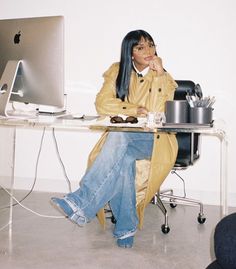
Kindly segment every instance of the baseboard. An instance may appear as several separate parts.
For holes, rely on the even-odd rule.
[[[38,178],[34,188],[35,191],[48,192],[52,192],[67,193],[70,191],[69,186],[67,181],[62,179],[52,179]],[[214,205],[220,205],[220,192],[197,190],[187,190],[187,196],[194,199],[201,200],[203,204]],[[14,188],[18,190],[30,190],[33,184],[33,179],[29,178],[24,178],[17,177],[15,180]],[[228,192],[228,206],[236,207],[236,193]],[[0,185],[8,188],[10,187],[11,177],[0,177]],[[79,180],[75,181],[71,181],[71,189],[72,191],[76,190],[79,186]],[[183,189],[174,189],[175,195],[183,195]]]
[[[47,192],[51,192],[66,193],[70,191],[69,185],[67,181],[66,180],[58,179],[52,179],[38,178],[33,189],[36,191]],[[19,190],[29,190],[32,188],[33,184],[33,179],[31,178],[26,178],[16,177],[14,181],[15,181],[14,185],[14,189]],[[7,177],[3,177],[5,178],[0,177],[0,185],[1,185],[6,188],[9,188],[10,186],[11,179]],[[70,181],[71,189],[72,190],[76,190],[79,186],[79,181]]]
[[[213,205],[220,205],[220,193],[215,191],[210,192],[212,191],[194,190],[187,190],[186,193],[187,197],[194,199],[199,200],[204,204]],[[236,193],[233,193],[229,192],[228,195],[228,206],[232,207],[236,207]],[[174,189],[174,194],[176,195],[183,196],[183,189]]]

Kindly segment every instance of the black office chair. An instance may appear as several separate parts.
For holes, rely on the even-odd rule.
[[[170,230],[168,223],[168,214],[163,202],[168,202],[173,209],[178,203],[192,205],[197,205],[201,208],[197,219],[200,224],[204,223],[206,219],[203,212],[203,205],[200,201],[193,199],[188,198],[186,194],[185,185],[184,179],[179,175],[177,171],[187,169],[191,165],[192,165],[199,159],[200,155],[199,149],[200,139],[200,135],[195,133],[177,133],[176,136],[178,143],[179,148],[177,157],[176,162],[171,172],[179,177],[183,181],[184,195],[182,196],[177,196],[173,194],[173,190],[171,189],[160,191],[152,198],[152,203],[158,205],[164,215],[165,219],[165,223],[161,227],[163,233],[167,234]],[[188,80],[176,80],[178,87],[175,92],[174,100],[186,100],[187,93],[198,96],[200,98],[202,97],[202,93],[200,85]]]

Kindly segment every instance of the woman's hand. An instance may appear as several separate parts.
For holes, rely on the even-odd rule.
[[[160,76],[164,74],[164,71],[162,63],[162,59],[156,55],[155,55],[149,63],[149,65],[150,69],[151,69],[157,72],[158,76]]]
[[[140,116],[146,116],[148,114],[148,110],[144,107],[138,107],[137,111],[137,115]]]

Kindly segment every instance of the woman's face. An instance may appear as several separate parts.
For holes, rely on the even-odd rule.
[[[154,43],[152,41],[146,40],[142,37],[138,44],[139,45],[134,46],[132,54],[132,59],[137,69],[140,71],[144,70],[145,68],[149,66],[149,62],[152,60],[155,55],[156,51],[156,47]]]

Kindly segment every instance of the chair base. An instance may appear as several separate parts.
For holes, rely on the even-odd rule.
[[[113,224],[117,223],[116,222],[116,220],[113,214],[111,209],[110,208],[108,204],[107,204],[104,210],[104,211],[106,215],[106,219],[110,219]]]
[[[169,225],[168,224],[168,213],[163,203],[158,194],[157,194],[152,198],[151,203],[157,205],[163,214],[164,216],[164,223],[161,227],[162,232],[165,234],[169,233],[170,229]]]
[[[206,219],[203,212],[203,206],[202,202],[198,200],[180,196],[174,195],[172,189],[167,189],[169,190],[164,190],[157,193],[156,194],[153,198],[151,202],[159,207],[162,212],[164,216],[164,223],[161,227],[162,232],[166,234],[170,231],[169,225],[168,222],[168,213],[165,207],[164,203],[166,203],[170,204],[170,207],[175,208],[178,204],[194,206],[199,206],[199,213],[197,219],[198,223],[202,224],[205,223]]]

